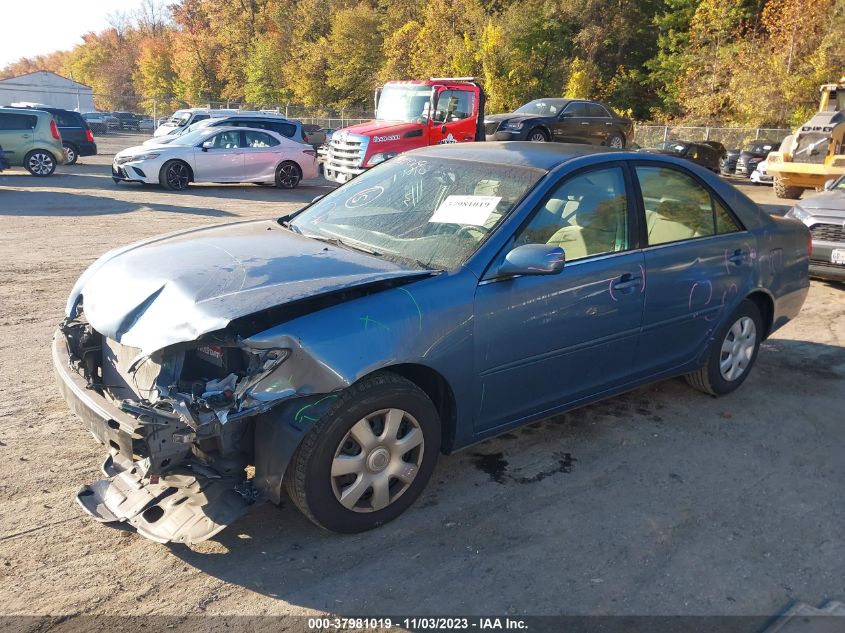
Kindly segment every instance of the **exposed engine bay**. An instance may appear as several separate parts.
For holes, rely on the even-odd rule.
[[[292,352],[288,349],[250,349],[236,337],[210,335],[197,342],[171,346],[149,356],[100,334],[85,320],[80,311],[76,318],[66,321],[59,327],[67,348],[70,369],[84,381],[85,388],[122,413],[101,422],[88,419],[90,430],[110,451],[101,469],[108,478],[82,487],[77,500],[86,512],[103,522],[125,522],[153,541],[197,543],[214,535],[260,500],[277,496],[265,493],[254,483],[256,417],[297,392],[293,386],[274,382],[272,393],[253,389],[278,368]]]

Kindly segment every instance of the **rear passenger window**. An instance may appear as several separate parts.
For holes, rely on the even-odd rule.
[[[636,171],[643,199],[649,245],[664,244],[742,230],[728,212],[710,193],[707,189],[690,176],[675,169],[660,167],[637,166]]]
[[[533,243],[558,245],[563,249],[567,261],[628,249],[627,218],[627,202],[624,178],[621,167],[593,171],[570,178],[560,185],[517,237],[516,245]]]
[[[588,103],[586,107],[587,107],[587,116],[595,118],[608,118],[610,114],[608,114],[603,107],[598,104],[592,103]]]
[[[268,127],[279,134],[288,138],[292,138],[296,132],[296,127],[292,124],[280,122],[272,122]]]
[[[250,131],[245,131],[246,147],[258,148],[278,145],[279,143],[276,139],[265,133]]]
[[[0,129],[7,130],[34,130],[37,123],[37,118],[36,116],[13,113],[0,113]]]

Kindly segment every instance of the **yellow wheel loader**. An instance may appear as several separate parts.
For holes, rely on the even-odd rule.
[[[822,85],[819,110],[809,121],[783,140],[778,151],[770,153],[767,160],[767,172],[774,176],[774,190],[778,198],[799,199],[805,189],[822,189],[827,181],[845,174],[845,76],[837,83]]]

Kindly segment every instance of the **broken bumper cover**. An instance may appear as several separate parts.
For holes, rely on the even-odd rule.
[[[144,478],[139,462],[135,462],[133,446],[140,437],[137,431],[141,424],[138,419],[120,410],[104,397],[88,388],[86,381],[72,369],[64,335],[58,330],[54,337],[52,349],[53,362],[60,390],[72,411],[79,416],[97,440],[108,447],[109,453],[101,469],[107,478],[82,487],[77,496],[78,504],[96,520],[106,523],[116,523],[131,527],[147,538],[162,543],[171,542],[198,543],[211,537],[248,511],[257,499],[254,489],[233,478],[218,476],[188,462],[160,477]]]

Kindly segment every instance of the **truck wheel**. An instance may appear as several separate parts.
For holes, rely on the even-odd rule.
[[[433,403],[421,389],[407,379],[390,372],[383,372],[362,380],[339,394],[328,412],[315,422],[295,452],[284,478],[286,489],[291,499],[311,521],[328,530],[344,533],[356,533],[379,526],[399,516],[415,501],[431,477],[440,447],[440,420]]]
[[[798,199],[801,197],[803,190],[801,187],[789,186],[784,183],[780,176],[775,176],[774,181],[774,192],[778,198],[787,199]]]
[[[534,142],[548,142],[549,138],[547,133],[543,130],[538,128],[529,131],[528,140]]]

